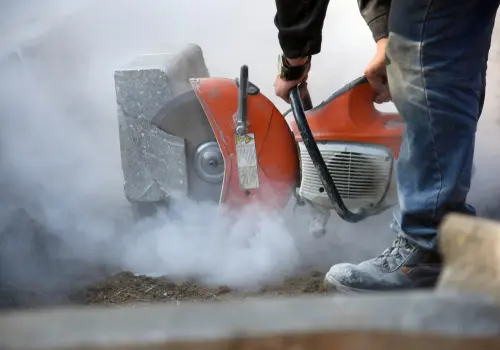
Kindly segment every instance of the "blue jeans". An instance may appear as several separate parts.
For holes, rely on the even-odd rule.
[[[396,226],[402,235],[421,248],[437,250],[437,228],[444,215],[450,212],[460,212],[475,215],[475,210],[466,201],[470,187],[476,129],[484,99],[486,68],[493,27],[500,0],[393,0],[389,18],[389,37],[387,49],[387,65],[388,81],[394,103],[405,122],[405,130],[399,159],[397,165],[397,181],[399,197],[399,207],[394,216]]]

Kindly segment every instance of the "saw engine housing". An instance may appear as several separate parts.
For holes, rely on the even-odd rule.
[[[340,89],[319,105],[313,108],[309,97],[300,102],[297,91],[292,92],[292,116],[288,115],[287,119],[294,134],[300,150],[301,166],[301,182],[298,194],[299,198],[311,204],[316,208],[335,209],[340,216],[348,221],[355,222],[380,212],[397,203],[397,195],[395,177],[395,163],[399,154],[402,134],[402,119],[397,113],[382,113],[375,108],[373,101],[373,92],[365,77],[360,77]],[[329,217],[323,214],[323,221]]]

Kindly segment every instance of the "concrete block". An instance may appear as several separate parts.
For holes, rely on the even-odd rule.
[[[131,202],[156,202],[164,200],[173,192],[187,193],[187,175],[184,139],[166,133],[150,123],[145,117],[141,116],[135,118],[119,118],[122,168],[125,180],[124,187],[126,197]]]
[[[173,98],[191,89],[189,79],[195,77],[208,77],[209,73],[205,63],[201,48],[196,45],[188,45],[176,53],[171,53],[143,55],[125,66],[115,71],[114,75],[119,126],[119,132],[122,166],[124,177],[124,188],[127,199],[132,202],[158,202],[168,197],[173,193],[187,194],[187,177],[185,147],[184,140],[174,135],[169,135],[150,122],[166,103]]]
[[[124,116],[135,118],[142,115],[151,120],[167,101],[176,96],[191,89],[189,79],[196,77],[204,78],[209,76],[201,48],[196,45],[188,45],[176,53],[145,54],[114,72],[116,94],[118,107]]]

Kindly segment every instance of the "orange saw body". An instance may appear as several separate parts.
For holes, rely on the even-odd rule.
[[[224,160],[224,177],[221,189],[220,203],[225,203],[233,208],[251,203],[275,207],[284,207],[292,195],[296,195],[303,202],[307,202],[324,213],[327,209],[334,209],[346,220],[356,222],[381,211],[395,203],[394,178],[394,163],[399,153],[402,133],[401,117],[395,113],[382,113],[375,108],[373,101],[373,92],[365,77],[358,78],[338,91],[318,106],[304,111],[305,101],[299,100],[297,91],[291,93],[292,110],[286,117],[281,114],[269,99],[262,95],[256,86],[248,82],[246,91],[242,91],[238,81],[246,81],[244,66],[239,80],[219,78],[192,79],[192,85],[217,140]],[[314,162],[304,138],[317,147],[323,165]],[[235,130],[242,113],[244,129],[241,135]],[[321,166],[325,168],[326,176],[331,180],[329,185],[318,171]],[[352,212],[344,202],[358,205]],[[304,123],[310,132],[309,136],[303,134]],[[387,198],[391,185],[393,189],[391,198]],[[337,196],[332,198],[329,192],[336,191]],[[302,114],[302,125],[296,118]]]
[[[182,89],[157,110],[138,111],[137,122],[125,114],[120,125],[120,138],[127,199],[134,203],[156,203],[175,193],[183,193],[194,200],[214,202],[234,210],[251,205],[272,209],[283,209],[294,196],[297,204],[310,206],[315,214],[312,231],[322,232],[331,213],[335,212],[347,222],[357,222],[397,204],[397,194],[395,180],[395,166],[399,153],[403,130],[402,120],[398,114],[379,112],[373,104],[373,92],[365,77],[357,78],[314,107],[309,97],[300,100],[298,87],[290,92],[291,110],[283,115],[275,106],[248,78],[248,67],[242,65],[239,78],[234,79],[209,77],[199,48],[194,46],[182,53],[191,63],[199,61],[198,77],[186,79]],[[122,109],[128,113],[137,107],[136,103],[126,104],[135,93],[122,87],[129,70],[114,75],[117,86],[117,100],[124,100]],[[165,78],[163,71],[150,70],[159,76],[153,80],[145,74],[139,76],[131,75],[129,87],[142,87]],[[148,92],[141,88],[135,95],[150,98],[160,96],[158,90]],[[176,59],[175,76],[181,77],[182,59]],[[141,106],[157,106],[159,102],[142,101]],[[143,83],[136,80],[149,78]],[[134,147],[143,147],[135,152]]]
[[[234,80],[222,78],[192,79],[192,85],[213,130],[224,159],[224,177],[221,191],[220,202],[234,207],[256,202],[262,205],[269,205],[273,207],[283,207],[287,204],[299,178],[299,163],[297,145],[284,117],[269,99],[259,92],[248,96],[248,129],[244,135],[239,136],[235,133],[236,113],[238,106],[238,96],[239,90]],[[246,158],[237,152],[249,154],[255,152],[255,160],[253,164],[240,164],[251,158],[250,162],[254,159],[250,156]],[[256,170],[249,174],[253,166]],[[241,173],[247,171],[247,176]],[[241,163],[237,164],[240,157]]]

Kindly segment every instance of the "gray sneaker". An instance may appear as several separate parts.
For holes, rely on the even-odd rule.
[[[435,252],[423,250],[413,245],[404,237],[398,236],[391,246],[378,257],[362,262],[358,265],[347,263],[337,264],[331,267],[325,278],[325,287],[334,288],[343,293],[356,293],[424,288],[431,288],[435,286],[441,271],[442,263],[439,254]]]

